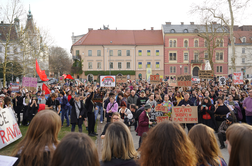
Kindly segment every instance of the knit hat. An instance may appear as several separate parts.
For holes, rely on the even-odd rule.
[[[144,109],[147,110],[151,108],[151,105],[149,104],[145,104]]]

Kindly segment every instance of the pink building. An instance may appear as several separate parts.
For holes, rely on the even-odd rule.
[[[205,65],[205,61],[208,57],[207,48],[207,42],[202,38],[197,35],[200,33],[205,33],[204,29],[206,29],[204,25],[195,25],[192,21],[190,25],[185,25],[182,22],[181,25],[172,25],[169,21],[164,25],[162,25],[162,29],[164,36],[165,47],[164,48],[164,73],[165,77],[170,76],[189,74],[193,76],[198,76],[198,70],[204,70]],[[223,31],[219,30],[216,28],[218,33],[221,34],[215,38],[216,43],[220,43],[218,47],[214,49],[213,57],[214,67],[213,65],[215,76],[223,76],[228,77],[228,32],[226,30],[223,37]],[[219,24],[213,23],[214,27],[220,26]]]

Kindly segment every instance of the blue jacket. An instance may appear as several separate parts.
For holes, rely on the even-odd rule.
[[[68,100],[66,96],[63,96],[61,104],[61,108],[63,109],[67,109]]]

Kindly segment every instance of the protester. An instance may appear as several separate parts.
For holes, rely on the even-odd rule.
[[[65,127],[69,127],[69,121],[68,112],[67,108],[68,110],[68,104],[69,106],[68,100],[65,95],[63,91],[60,92],[61,102],[62,100],[61,105],[61,114],[62,128],[63,126],[64,118],[66,118],[67,126]]]
[[[45,109],[49,109],[54,111],[59,114],[60,113],[61,105],[60,107],[60,103],[57,99],[56,101],[57,96],[56,93],[52,93],[48,99],[47,98]]]
[[[102,102],[96,102],[98,103],[94,103],[96,104],[95,109],[95,123],[98,116],[99,111],[100,113],[100,123],[103,123],[104,120],[103,119],[104,116],[103,115],[104,110],[103,112],[103,106]],[[104,95],[103,91],[100,91],[96,94],[95,94],[94,98],[97,99],[101,99],[102,100]]]
[[[115,123],[110,124],[108,128],[107,129],[103,145],[101,166],[117,166],[121,165],[128,166],[137,166],[135,160],[137,157],[137,153],[134,148],[133,139],[129,130],[127,126],[123,123],[117,122],[113,122]]]
[[[217,99],[217,103],[215,105],[215,119],[217,124],[217,128],[219,128],[219,127],[223,121],[224,121],[226,116],[230,111],[228,107],[223,103],[223,99],[222,97],[218,97]]]
[[[59,142],[58,139],[58,134],[60,130],[61,126],[60,117],[54,112],[50,110],[43,110],[36,114],[29,126],[27,132],[24,137],[18,144],[14,150],[13,152],[13,156],[18,157],[18,159],[15,163],[14,166],[47,166],[51,160],[54,152]]]
[[[244,98],[243,105],[244,110],[245,108],[246,122],[251,125],[252,125],[252,90],[249,90],[249,95],[245,100]]]
[[[128,109],[125,102],[123,100],[121,103],[121,109],[120,107],[119,112],[121,116],[124,121],[125,125],[127,125],[129,128],[130,129],[131,124],[132,126],[133,120],[132,122],[133,116],[133,115],[131,111],[129,110],[131,109]]]
[[[252,134],[252,126],[247,124],[239,124],[237,123],[232,125],[227,129],[226,133],[227,143],[227,148],[230,155],[229,162],[229,166],[251,166],[252,164],[252,157],[251,159],[252,153],[252,140],[251,142]]]
[[[13,104],[13,108],[15,112],[17,115],[18,121],[17,121],[19,126],[21,125],[20,121],[21,122],[20,114],[23,108],[23,97],[22,99],[21,94],[22,93],[18,92],[17,91],[16,96],[13,100],[12,102]]]
[[[85,134],[81,133],[69,133],[63,138],[57,147],[54,153],[53,157],[51,161],[50,166],[100,166],[97,149],[93,140]]]
[[[39,105],[37,102],[38,102],[38,99],[34,96],[30,102],[28,106],[27,113],[28,111],[28,121],[31,122],[31,121],[35,115],[36,115],[38,111]]]
[[[110,99],[110,101],[107,105],[106,111],[107,115],[107,123],[110,122],[112,114],[115,112],[118,112],[118,104],[115,100],[114,96],[112,96],[108,99]]]
[[[214,114],[215,108],[213,104],[212,105],[209,97],[205,97],[203,101],[203,103],[198,106],[199,113],[199,117],[197,118],[201,119],[200,122],[215,130],[218,130],[216,129],[217,127],[217,123],[216,125]]]
[[[228,166],[223,158],[219,148],[218,145],[217,141],[215,137],[214,130],[211,128],[205,125],[201,124],[197,124],[190,130],[188,135],[190,139],[194,145],[196,149],[196,154],[198,161],[198,165],[201,166],[209,166],[209,165],[213,166],[217,166],[221,165],[224,166]]]
[[[116,122],[120,122],[121,121],[121,117],[119,113],[118,112],[114,112],[112,115],[111,120],[111,122],[107,123],[104,128],[102,133],[101,134],[101,138],[104,139],[105,138],[105,134],[108,127],[111,123]]]
[[[133,90],[132,90],[129,97],[127,99],[128,109],[131,104],[135,104],[136,106],[137,102],[138,97],[135,95],[135,91]]]
[[[147,100],[149,99],[146,97],[145,96],[145,92],[146,91],[142,90],[140,91],[140,95],[137,100],[137,108],[139,108],[145,105]]]
[[[225,148],[224,140],[225,142],[226,140],[226,131],[231,124],[233,124],[233,119],[230,115],[226,120],[227,121],[223,121],[220,126],[218,130],[218,135],[217,133],[221,147],[219,148],[221,149]]]
[[[172,122],[166,121],[158,124],[151,130],[148,132],[148,136],[142,144],[140,148],[141,158],[140,156],[139,166],[165,166],[169,165],[178,166],[196,166],[197,162],[198,162],[195,154],[196,150],[192,143],[189,139],[185,132],[179,124]]]

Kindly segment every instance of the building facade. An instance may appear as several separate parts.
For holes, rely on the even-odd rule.
[[[234,33],[235,53],[236,57],[235,59],[236,71],[238,72],[240,71],[244,73],[244,77],[249,78],[251,78],[252,76],[252,26],[240,26],[242,27],[235,26],[234,29]],[[232,70],[232,64],[231,60],[232,56],[232,50],[230,42],[228,47],[229,57],[228,66],[229,70],[229,74],[231,74],[235,71]]]
[[[208,27],[207,29],[204,25],[195,25],[192,21],[189,25],[185,25],[182,21],[181,25],[173,25],[169,22],[166,22],[166,24],[162,25],[162,29],[164,36],[164,40],[165,44],[164,51],[165,55],[164,60],[164,74],[166,78],[173,76],[180,75],[188,74],[194,76],[198,76],[198,70],[204,70],[205,64],[205,60],[209,58],[207,50],[208,50],[208,44],[212,45],[211,43],[207,43],[205,39],[199,36],[202,34],[208,34],[207,31],[210,32],[212,28]],[[213,54],[212,59],[215,76],[228,76],[228,32],[225,28],[224,32],[222,32],[215,27],[220,26],[214,22],[212,26],[215,31],[215,37],[214,39],[215,43],[219,43],[217,47],[213,47]]]
[[[163,77],[163,59],[164,55],[163,51],[164,49],[162,31],[160,30],[153,30],[153,27],[152,30],[115,30],[103,29],[95,30],[89,29],[88,33],[81,38],[75,43],[72,45],[71,50],[74,59],[80,60],[82,62],[82,66],[83,74],[74,74],[75,78],[86,79],[89,81],[93,81],[97,80],[98,76],[106,74],[119,75],[127,75],[128,79],[146,79],[146,68],[152,68],[152,74],[158,74]]]

